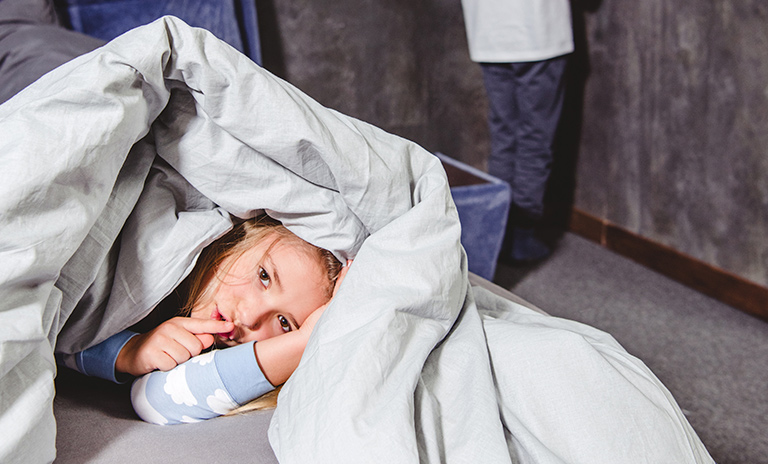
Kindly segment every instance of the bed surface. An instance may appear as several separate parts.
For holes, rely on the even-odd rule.
[[[268,441],[267,432],[272,414],[271,410],[253,412],[238,416],[221,417],[198,423],[173,426],[158,426],[143,422],[135,414],[130,403],[130,384],[119,385],[100,379],[85,376],[65,368],[60,368],[57,375],[54,411],[57,423],[57,463],[65,464],[98,463],[177,462],[193,463],[244,462],[265,464],[278,463]],[[516,295],[474,274],[470,274],[470,282],[523,305],[540,310]]]

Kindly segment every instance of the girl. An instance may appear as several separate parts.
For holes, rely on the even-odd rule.
[[[84,373],[122,382],[133,376],[139,376],[132,388],[132,402],[141,419],[160,424],[190,422],[221,415],[269,392],[287,380],[297,366],[313,328],[348,270],[328,251],[309,244],[269,217],[263,216],[242,223],[205,249],[192,273],[173,295],[164,301],[144,323],[157,326],[143,334],[126,330],[93,347],[74,355],[65,362]],[[169,308],[180,307],[182,314],[157,324],[158,318],[165,319]],[[210,347],[233,347],[226,350],[216,350],[197,356]]]

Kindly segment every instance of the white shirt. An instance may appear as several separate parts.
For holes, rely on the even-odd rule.
[[[476,62],[517,62],[540,61],[571,53],[574,48],[570,5],[569,0],[462,0],[462,3],[471,59]]]

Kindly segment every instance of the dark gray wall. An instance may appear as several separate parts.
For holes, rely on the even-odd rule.
[[[568,94],[549,199],[555,216],[564,217],[571,205],[708,263],[768,286],[768,52],[768,4],[763,0],[728,0],[694,1],[648,0],[636,2],[573,0],[577,52],[572,56]],[[258,0],[265,66],[326,105],[411,139],[432,151],[441,151],[484,170],[488,148],[485,95],[478,66],[469,60],[459,0],[388,1],[348,0],[321,2],[306,0]]]
[[[582,209],[694,257],[764,285],[768,284],[768,4],[763,0],[664,1],[648,0],[639,2],[604,1],[595,12],[586,13],[586,38],[590,71],[585,86],[581,145],[578,155],[575,205]]]
[[[456,0],[386,0],[336,0],[329,2],[306,0],[257,0],[265,67],[298,87],[323,104],[415,141],[431,151],[441,151],[484,169],[488,144],[485,117],[486,105],[479,67],[469,60],[460,2]]]

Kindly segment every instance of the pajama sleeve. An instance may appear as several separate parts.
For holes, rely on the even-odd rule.
[[[259,366],[254,353],[254,342],[220,350],[215,350],[192,358],[168,371],[155,371],[140,377],[134,381],[131,391],[131,397],[134,409],[141,419],[154,424],[163,425],[196,422],[224,414],[276,388],[267,381]]]
[[[115,371],[115,364],[118,354],[129,339],[138,334],[129,330],[125,330],[90,348],[74,354],[66,354],[56,353],[57,362],[82,373],[86,375],[97,377],[117,383],[126,383],[134,377],[127,374],[117,374]]]

